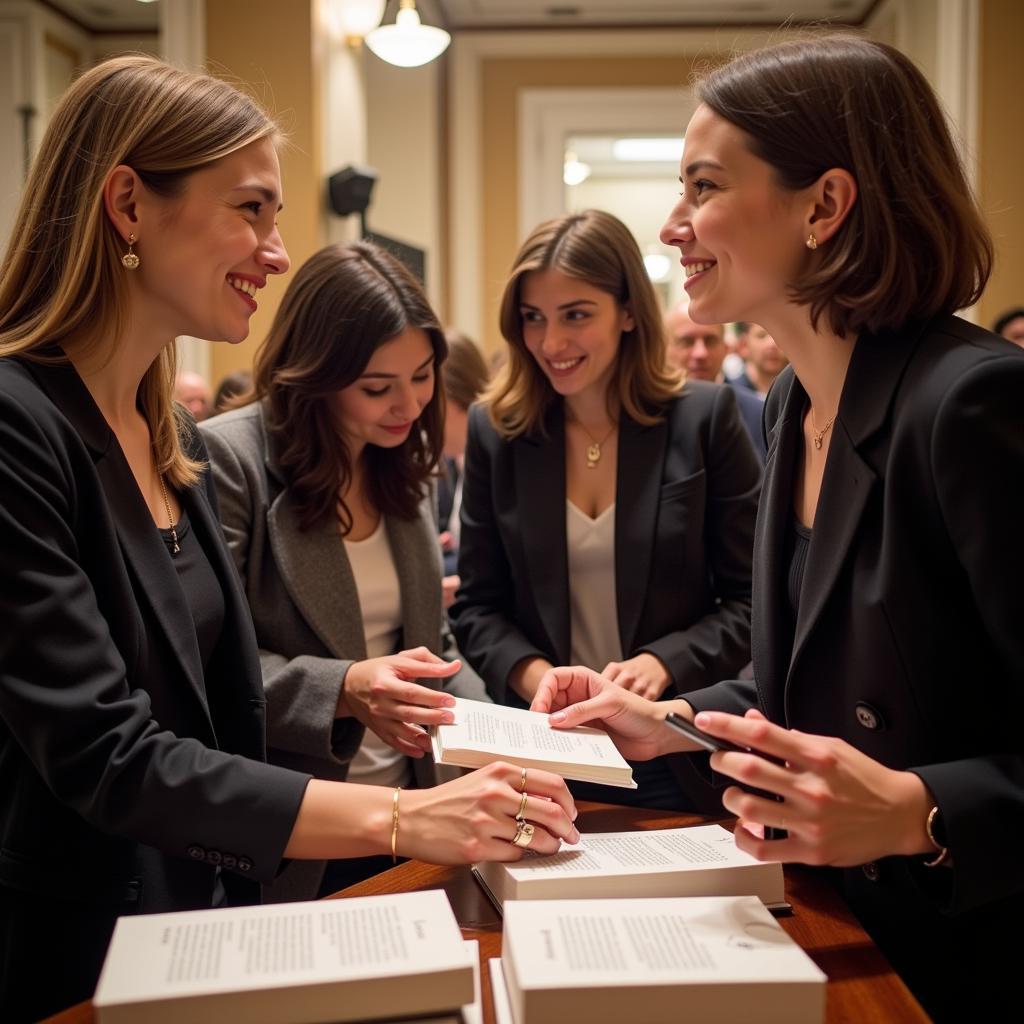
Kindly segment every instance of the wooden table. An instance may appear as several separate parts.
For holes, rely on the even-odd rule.
[[[826,1024],[862,1024],[866,1021],[883,1021],[887,1024],[927,1024],[930,1020],[834,890],[810,869],[786,867],[786,893],[795,913],[779,920],[787,932],[828,976],[826,999]],[[465,938],[478,940],[480,947],[484,1024],[495,1024],[486,960],[501,955],[501,919],[466,867],[447,868],[411,861],[347,889],[329,898],[399,893],[439,888],[446,891]],[[577,824],[581,832],[625,831],[631,829],[657,829],[704,823],[709,819],[651,810],[582,803]],[[48,1024],[94,1024],[92,1004],[83,1003],[48,1019]]]

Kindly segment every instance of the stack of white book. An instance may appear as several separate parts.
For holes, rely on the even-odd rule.
[[[561,1024],[580,1019],[590,1024],[621,1024],[625,1021],[683,1021],[690,1024],[820,1024],[824,1018],[826,977],[754,896],[657,899],[524,901],[505,904],[502,959],[490,963],[497,1022],[511,1020],[516,1024]]]
[[[483,863],[474,865],[474,875],[499,909],[509,900],[541,900],[575,898],[630,898],[663,896],[754,895],[773,908],[786,908],[782,864],[758,861],[736,847],[733,835],[718,824],[664,830],[584,834],[577,845],[563,845],[560,851],[550,856],[528,857],[513,863]]]
[[[566,730],[552,729],[545,714],[456,697],[454,724],[434,726],[430,729],[435,763],[476,768],[501,760],[523,767],[548,770],[565,778],[627,788],[637,788],[632,776],[632,770],[606,733],[598,729],[583,727]]]
[[[445,893],[438,890],[395,895],[126,917],[118,920],[94,998],[98,1024],[218,1024],[233,1020],[256,1024],[318,1024],[322,1022],[371,1021],[456,1012],[474,1001],[475,952],[467,949]]]

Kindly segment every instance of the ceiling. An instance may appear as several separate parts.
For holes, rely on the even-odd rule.
[[[876,4],[878,0],[419,0],[425,22],[443,24],[450,30],[510,28],[641,27],[732,25],[756,25],[777,26],[789,20],[812,21],[828,19],[859,23]],[[137,0],[43,0],[49,6],[62,10],[90,31],[157,31],[160,5],[173,0],[142,3]],[[389,0],[386,20],[393,20],[397,0]]]
[[[545,28],[613,26],[617,27],[737,25],[746,24],[777,26],[789,20],[816,21],[827,19],[858,23],[870,12],[878,0],[432,0],[423,0],[424,14],[428,16],[428,8],[435,5],[450,30],[539,27]]]

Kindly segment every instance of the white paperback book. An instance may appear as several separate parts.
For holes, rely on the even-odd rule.
[[[584,726],[569,730],[552,729],[545,714],[456,697],[454,724],[430,727],[434,758],[437,763],[478,769],[499,759],[523,767],[547,770],[565,778],[636,789],[631,768],[605,732]]]
[[[590,1024],[620,1024],[624,1021],[683,1021],[694,1024],[819,1024],[824,1020],[826,976],[792,940],[756,897],[739,896],[622,900],[576,900],[508,903],[505,909],[502,958],[503,974],[515,1024],[564,1024],[568,1020],[583,1020]]]
[[[474,865],[473,872],[499,910],[509,900],[588,898],[635,898],[660,896],[753,895],[772,907],[785,907],[783,868],[778,862],[760,862],[736,847],[733,834],[718,824],[661,830],[584,834],[576,845],[563,844],[559,851],[549,856],[532,856],[512,863],[483,863]]]
[[[298,1024],[382,1020],[455,1011],[474,1000],[474,966],[445,893],[439,890],[403,894],[123,917],[118,920],[93,1000],[98,1024],[221,1024],[226,1020],[244,1020],[249,1024]]]

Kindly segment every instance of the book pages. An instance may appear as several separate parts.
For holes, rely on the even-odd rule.
[[[608,735],[601,730],[584,727],[570,730],[555,730],[548,724],[548,715],[460,698],[456,698],[454,723],[430,728],[434,755],[438,763],[478,767],[499,759],[522,766],[540,768],[554,772],[566,778],[598,782],[629,788],[636,788],[629,765],[621,755]]]

